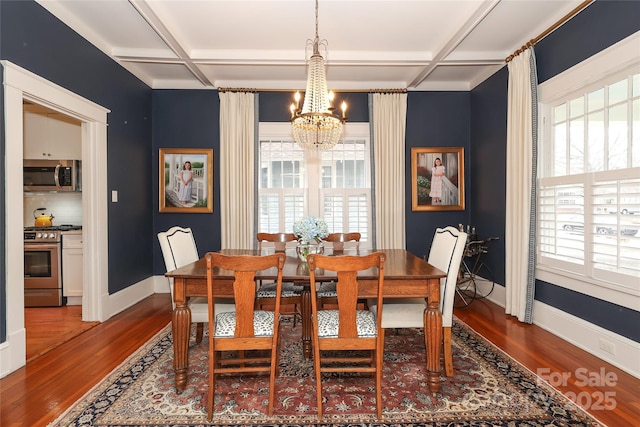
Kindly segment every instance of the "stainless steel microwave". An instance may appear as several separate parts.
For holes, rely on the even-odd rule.
[[[24,191],[81,191],[80,178],[80,166],[81,162],[76,160],[63,160],[59,161],[53,160],[25,160],[23,170],[23,181]]]

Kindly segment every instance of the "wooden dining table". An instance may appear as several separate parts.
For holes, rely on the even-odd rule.
[[[426,364],[429,388],[432,393],[437,393],[440,386],[442,331],[442,318],[440,308],[440,279],[446,276],[444,272],[429,264],[424,260],[403,249],[379,249],[387,255],[384,267],[384,284],[383,293],[385,298],[425,298],[427,302],[424,319],[426,354]],[[186,387],[188,368],[188,351],[190,334],[191,314],[188,304],[189,297],[207,297],[207,275],[205,258],[167,273],[164,275],[174,280],[174,308],[172,318],[175,382],[177,391],[181,392]],[[294,282],[303,285],[301,310],[302,316],[302,338],[304,355],[309,358],[311,352],[311,304],[309,288],[309,268],[307,263],[300,261],[294,251],[288,251],[283,271],[283,281]],[[214,296],[219,297],[233,297],[233,271],[217,269],[213,270],[214,288]],[[374,270],[367,270],[358,274],[359,289],[358,294],[359,298],[376,298],[377,277]],[[262,255],[273,253],[273,249],[259,251],[244,249],[226,249],[219,252],[228,255]],[[336,280],[336,273],[317,269],[315,276],[317,281],[328,282]],[[277,280],[277,272],[275,268],[256,273],[256,280]],[[373,250],[356,249],[333,254],[330,250],[324,255],[362,255],[374,252]]]

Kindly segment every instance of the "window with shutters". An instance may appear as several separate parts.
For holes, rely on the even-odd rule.
[[[360,232],[362,236],[360,246],[364,248],[371,247],[373,223],[371,153],[368,123],[347,123],[342,140],[332,150],[316,151],[302,150],[291,138],[290,123],[261,123],[259,128],[258,157],[258,232],[292,232],[293,224],[302,217],[312,215],[326,219],[330,232]]]
[[[632,45],[628,55],[614,48],[604,53],[606,59],[595,57],[540,85],[541,134],[538,179],[538,244],[537,278],[622,305],[636,304],[640,295],[640,210],[640,62]]]

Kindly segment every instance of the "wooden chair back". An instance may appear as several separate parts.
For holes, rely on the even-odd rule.
[[[255,281],[256,272],[272,268],[277,268],[278,272],[277,289],[275,301],[275,309],[278,313],[280,309],[280,297],[282,282],[282,270],[285,260],[285,254],[274,254],[261,256],[239,255],[226,255],[218,253],[208,253],[206,257],[207,265],[207,271],[208,299],[214,303],[217,297],[213,291],[215,285],[214,268],[233,271],[235,279],[233,289],[236,307],[236,328],[234,338],[254,338],[254,318],[256,290]],[[211,312],[209,321],[214,320],[215,313]]]
[[[286,251],[288,243],[297,242],[296,236],[292,233],[269,233],[259,232],[256,236],[258,243],[258,250],[262,253],[269,253],[273,251],[277,253]],[[283,298],[282,303],[288,306],[293,305],[293,309],[285,314],[293,314],[293,328],[297,323],[297,318],[300,313],[298,309],[302,301],[301,295],[302,289],[297,292],[297,287],[290,283],[284,283],[283,287],[289,296]],[[274,295],[273,284],[268,281],[264,283],[261,279],[258,284],[258,287],[263,289],[262,295],[266,289],[268,296],[264,297],[258,296],[257,303],[260,308],[273,305],[273,297],[270,295]]]
[[[276,252],[285,252],[288,242],[292,242],[297,241],[296,236],[292,233],[267,233],[261,232],[256,235],[258,242],[258,249],[261,250],[270,247],[274,247]]]
[[[348,233],[332,233],[322,240],[331,243],[332,248],[334,253],[337,252],[341,252],[345,250],[345,244],[351,241],[351,245],[347,244],[347,249],[358,249],[361,237],[361,233],[357,232],[352,232]]]

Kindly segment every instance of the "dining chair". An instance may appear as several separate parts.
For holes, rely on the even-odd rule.
[[[361,238],[361,233],[357,232],[351,232],[347,233],[332,233],[323,239],[323,242],[327,242],[332,249],[333,253],[343,254],[345,250],[355,249],[356,251],[359,247],[359,243]]]
[[[287,244],[296,242],[298,238],[292,233],[267,233],[261,232],[256,235],[258,243],[258,248],[261,252],[272,249],[276,252],[285,252],[287,248]],[[293,306],[293,311],[282,314],[293,314],[293,326],[295,329],[297,322],[297,318],[302,315],[300,309],[302,301],[302,295],[303,287],[290,282],[284,282],[282,288],[282,305]],[[263,283],[260,280],[258,284],[257,301],[257,306],[262,309],[265,306],[273,306],[275,299],[275,283]]]
[[[345,251],[356,250],[359,248],[359,244],[361,237],[361,233],[357,232],[352,232],[348,233],[331,233],[322,241],[328,243],[327,248],[331,248],[333,255],[344,255]],[[319,286],[317,295],[320,300],[320,303],[323,307],[328,304],[337,304],[337,298],[335,282],[324,282]],[[359,300],[359,301],[366,309],[367,300]]]
[[[279,352],[279,335],[282,277],[282,270],[287,256],[281,253],[261,256],[239,255],[234,256],[211,252],[206,254],[207,282],[208,299],[213,302],[208,311],[209,335],[209,384],[207,410],[208,420],[212,421],[215,391],[215,376],[219,374],[250,372],[250,373],[265,372],[269,373],[269,392],[268,415],[272,416],[275,391],[275,381]],[[275,307],[273,311],[257,310],[255,304],[256,291],[255,280],[256,271],[277,268]],[[216,293],[215,268],[234,271],[233,293],[236,307],[236,311],[217,312]],[[237,358],[225,357],[223,362],[218,356],[218,352],[237,352]],[[246,350],[259,350],[271,352],[268,357],[259,353],[255,354]]]
[[[362,256],[348,255],[342,256],[309,255],[307,261],[309,266],[312,310],[312,341],[314,356],[314,368],[317,392],[318,419],[322,419],[322,373],[330,373],[343,372],[348,373],[361,372],[374,374],[376,394],[376,414],[378,419],[382,419],[382,408],[381,387],[384,341],[384,332],[381,328],[383,310],[378,310],[377,315],[370,311],[358,309],[358,285],[357,276],[360,271],[374,269],[377,282],[377,296],[375,300],[378,305],[382,303],[385,254],[381,251]],[[316,269],[336,272],[337,309],[324,310],[318,305],[317,292]],[[368,356],[362,354],[362,350],[370,352]]]
[[[452,226],[448,226],[444,228],[437,228],[434,237],[427,262],[446,273],[446,277],[441,279],[440,290],[440,309],[442,314],[443,336],[443,343],[445,370],[446,376],[453,376],[453,360],[452,355],[451,332],[453,320],[453,308],[458,274],[467,239],[467,233],[463,232]],[[382,329],[397,328],[424,328],[424,319],[427,302],[422,298],[415,298],[393,299],[389,298],[383,302]],[[369,300],[369,308],[375,313],[378,306],[375,301]],[[425,330],[425,348],[427,346]]]
[[[166,231],[157,233],[167,272],[171,271],[198,260],[199,257],[194,236],[191,229],[178,226],[174,226]],[[204,323],[208,322],[208,306],[207,299],[203,297],[191,298],[188,303],[191,313],[191,317],[192,323],[196,323],[196,343],[200,343],[203,337]],[[235,308],[233,301],[228,299],[219,303],[217,309],[218,312],[225,311],[233,311]],[[175,310],[174,295],[174,284],[172,278],[168,278],[172,306]]]

